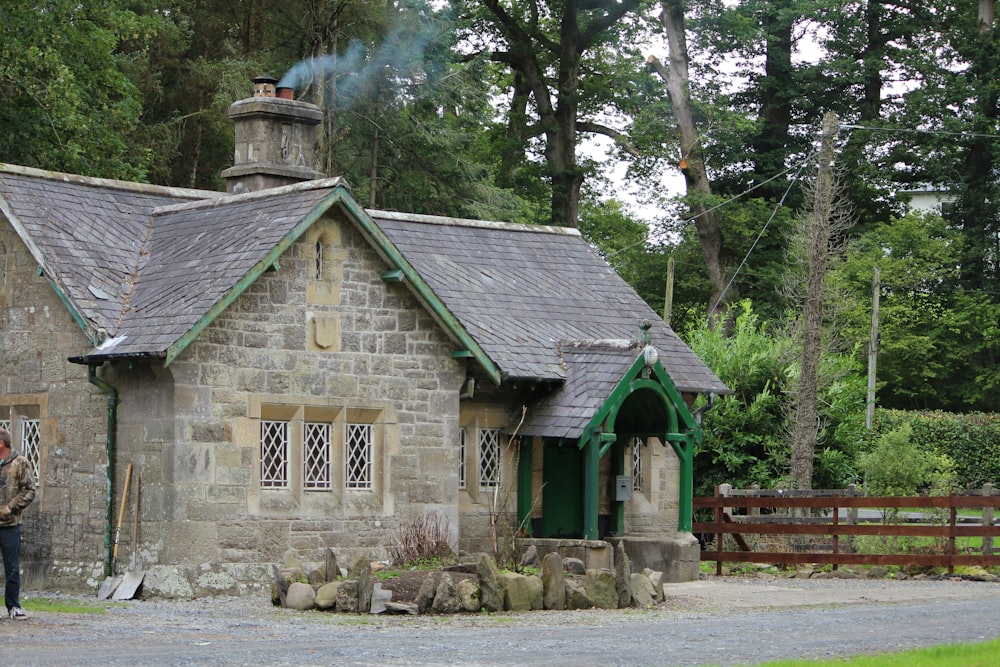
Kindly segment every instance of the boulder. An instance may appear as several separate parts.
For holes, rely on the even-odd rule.
[[[284,573],[278,565],[272,565],[272,603],[276,606],[284,606],[289,582]]]
[[[631,603],[642,608],[653,606],[655,602],[655,590],[649,577],[641,573],[634,573],[631,575],[630,588]]]
[[[429,572],[422,582],[419,590],[414,601],[421,613],[426,613],[431,609],[439,585],[442,577],[441,572]]]
[[[411,603],[395,602],[385,602],[385,612],[391,614],[404,614],[417,615],[419,611],[416,605]]]
[[[334,609],[336,605],[337,595],[337,591],[339,587],[339,582],[329,582],[318,588],[316,592],[315,605],[318,609]]]
[[[566,609],[572,610],[583,609],[588,609],[594,606],[592,601],[587,594],[584,585],[577,578],[565,579],[566,597]]]
[[[314,609],[316,596],[314,589],[308,584],[298,582],[294,582],[289,587],[286,596],[285,607],[302,611]]]
[[[529,545],[522,555],[521,562],[521,566],[526,567],[539,567],[539,561],[536,545]]]
[[[352,579],[349,579],[339,582],[336,595],[336,607],[338,611],[348,613],[356,613],[359,611],[358,588],[358,582]]]
[[[480,590],[480,597],[481,607],[490,612],[502,611],[504,607],[504,584],[496,564],[490,556],[484,554],[478,559],[476,571]]]
[[[618,601],[617,608],[625,608],[631,606],[632,602],[631,581],[631,564],[625,551],[623,542],[618,542],[615,551],[615,583],[618,596]]]
[[[615,573],[602,567],[601,569],[587,569],[585,581],[585,589],[587,596],[595,607],[605,609],[619,609],[619,598]]]
[[[663,600],[663,579],[664,573],[659,571],[653,571],[646,567],[643,572],[649,579],[653,589],[653,594],[654,600],[658,602]]]
[[[541,570],[541,579],[543,586],[543,608],[553,610],[564,610],[566,606],[566,593],[565,578],[562,560],[558,552],[552,551],[543,556]]]
[[[359,557],[355,563],[349,574],[349,578],[357,582],[357,592],[358,602],[357,611],[361,612],[365,612],[370,609],[372,585],[371,578],[370,560],[365,557]]]
[[[478,612],[481,608],[479,587],[475,580],[471,579],[463,579],[456,586],[462,609],[468,612]]]
[[[370,606],[370,614],[379,614],[385,612],[387,603],[391,601],[392,595],[392,590],[382,590],[382,585],[379,581],[373,584]]]
[[[584,563],[581,559],[572,557],[563,558],[563,566],[566,572],[574,575],[578,575],[582,576],[586,574],[586,567]]]
[[[293,549],[289,549],[284,552],[282,560],[282,569],[291,570],[300,570],[304,572],[305,570],[297,552]]]
[[[326,550],[325,557],[325,577],[327,582],[332,582],[341,577],[341,572],[340,567],[335,549],[331,547]]]
[[[525,611],[542,609],[543,604],[543,585],[541,579],[534,575],[527,576],[517,573],[508,572],[502,575],[505,590],[504,603],[504,609],[512,611]]]
[[[452,578],[449,574],[444,573],[441,577],[438,585],[436,589],[431,608],[435,613],[444,614],[452,614],[461,610],[462,606],[456,587]]]

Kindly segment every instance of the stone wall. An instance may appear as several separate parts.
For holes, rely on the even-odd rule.
[[[105,516],[107,481],[105,469],[107,397],[87,380],[87,367],[68,363],[67,356],[84,353],[91,348],[84,334],[44,276],[39,275],[37,263],[5,220],[0,219],[0,419],[13,418],[16,427],[21,416],[40,420],[40,482],[35,502],[26,510],[22,528],[23,544],[21,562],[25,575],[22,585],[28,588],[51,584],[66,589],[81,589],[102,578],[105,543]]]
[[[280,258],[280,269],[264,274],[169,367],[118,368],[115,375],[122,391],[120,463],[135,462],[142,481],[141,562],[153,570],[152,584],[163,594],[187,595],[185,586],[198,593],[206,586],[192,581],[199,571],[213,573],[208,588],[240,588],[240,576],[256,576],[255,564],[277,561],[289,547],[309,558],[333,546],[346,555],[363,552],[382,557],[401,523],[431,511],[445,518],[458,544],[457,453],[458,395],[465,376],[463,363],[451,358],[453,345],[402,284],[385,284],[380,277],[387,268],[353,227],[335,219],[322,219]],[[343,444],[334,446],[333,490],[303,491],[300,461],[293,452],[290,489],[260,488],[261,419],[330,421],[338,428],[347,421],[371,421],[375,425],[374,482],[371,490],[348,490],[343,487]]]

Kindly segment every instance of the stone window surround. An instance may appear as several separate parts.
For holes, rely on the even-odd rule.
[[[484,408],[464,410],[460,418],[458,438],[465,431],[465,455],[464,459],[466,485],[458,489],[474,504],[491,505],[495,492],[507,493],[509,481],[515,478],[513,471],[513,458],[508,435],[502,431],[508,420],[506,414],[495,409]],[[479,442],[481,430],[499,430],[500,476],[500,484],[496,487],[481,487],[479,483],[480,473]],[[461,447],[461,440],[457,440],[458,446]]]
[[[0,397],[0,427],[5,428],[11,434],[12,448],[19,453],[26,456],[34,467],[37,486],[36,497],[41,494],[41,472],[44,468],[48,453],[46,432],[52,431],[50,421],[47,417],[47,395],[7,395]],[[26,445],[21,440],[26,430],[35,441]]]
[[[338,507],[345,509],[362,506],[383,508],[380,514],[392,515],[392,508],[383,482],[388,476],[387,464],[390,454],[399,447],[394,408],[388,403],[372,401],[374,405],[366,407],[349,406],[339,402],[335,404],[313,396],[287,396],[279,397],[258,395],[251,398],[245,428],[238,444],[252,449],[252,470],[248,509],[251,515],[282,515],[305,516],[315,512],[324,513]],[[282,420],[290,422],[289,484],[286,489],[261,488],[260,434],[262,420]],[[331,484],[329,489],[306,489],[303,480],[303,429],[306,422],[326,422],[332,424]],[[344,445],[347,423],[371,424],[373,437],[371,489],[351,489],[345,487]]]

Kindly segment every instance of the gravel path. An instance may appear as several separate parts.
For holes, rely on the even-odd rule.
[[[841,656],[955,642],[980,641],[1000,636],[1000,583],[941,580],[916,581],[714,578],[668,587],[668,601],[652,610],[547,612],[406,617],[340,615],[317,612],[301,613],[272,607],[264,596],[188,601],[137,601],[109,604],[105,615],[35,612],[27,622],[0,621],[0,663],[25,666],[210,665],[556,665],[560,667],[598,665],[752,665],[765,660]]]

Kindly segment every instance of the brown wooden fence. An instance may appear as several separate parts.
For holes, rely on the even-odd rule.
[[[703,547],[700,560],[715,561],[717,574],[722,574],[722,562],[756,562],[780,564],[810,563],[840,565],[845,564],[936,566],[948,568],[949,573],[957,566],[1000,566],[1000,555],[993,555],[993,538],[1000,535],[1000,526],[994,525],[992,508],[1000,506],[1000,498],[990,486],[975,495],[900,497],[852,497],[847,489],[829,492],[751,491],[716,490],[715,497],[694,497],[694,511],[712,509],[712,521],[694,521],[693,531],[705,537],[714,536],[714,543]],[[935,538],[917,552],[858,553],[851,547],[854,536]],[[961,538],[982,538],[974,547],[966,546]],[[961,510],[981,511],[981,515],[961,517]],[[730,541],[735,542],[738,551],[725,546]]]

